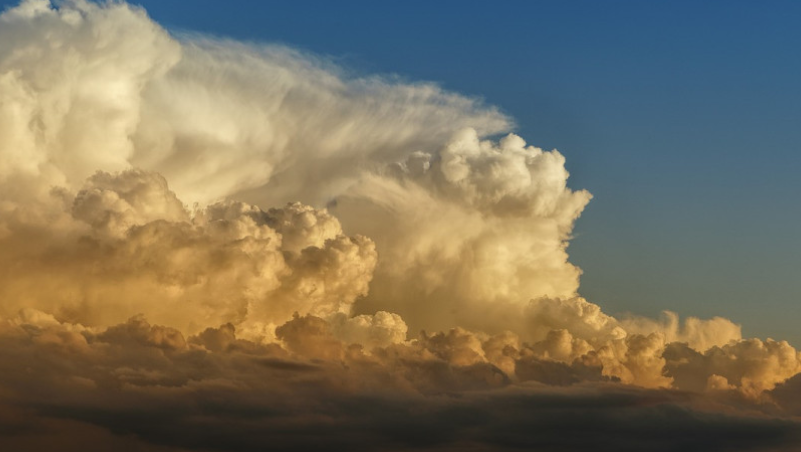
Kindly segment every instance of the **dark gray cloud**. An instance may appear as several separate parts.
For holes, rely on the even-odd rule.
[[[0,385],[4,420],[0,445],[35,450],[78,432],[83,440],[69,440],[86,450],[173,450],[216,451],[303,450],[322,448],[337,450],[410,450],[684,451],[789,451],[801,446],[801,423],[775,407],[724,391],[715,396],[664,389],[646,389],[600,379],[600,371],[585,363],[566,364],[525,358],[527,381],[512,381],[491,364],[458,365],[430,354],[423,338],[414,346],[391,346],[370,355],[340,342],[323,344],[326,350],[338,345],[340,354],[323,359],[299,355],[275,345],[260,345],[237,338],[230,324],[186,339],[177,330],[151,325],[140,317],[98,333],[64,331],[64,327],[4,326],[0,340]],[[772,392],[777,397],[796,385],[792,380]],[[221,346],[220,336],[229,337],[226,346]]]

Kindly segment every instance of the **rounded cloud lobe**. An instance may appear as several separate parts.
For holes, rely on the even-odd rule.
[[[592,195],[568,187],[564,155],[532,146],[510,132],[512,121],[490,106],[432,85],[355,76],[321,58],[278,46],[259,46],[190,35],[173,37],[133,5],[73,0],[54,7],[46,0],[28,0],[0,15],[0,376],[0,416],[15,426],[0,433],[0,443],[13,448],[172,450],[259,450],[331,446],[354,449],[499,449],[596,450],[599,442],[615,450],[794,450],[799,445],[799,353],[785,341],[742,338],[739,326],[722,317],[683,320],[667,310],[661,319],[615,318],[579,295],[580,270],[569,262],[567,248],[574,224]]]

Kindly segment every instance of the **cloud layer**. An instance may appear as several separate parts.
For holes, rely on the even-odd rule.
[[[799,444],[799,353],[785,341],[742,338],[739,326],[724,318],[682,320],[667,310],[661,319],[615,318],[579,295],[580,270],[568,261],[567,248],[574,224],[592,195],[568,187],[564,155],[536,148],[510,132],[512,121],[490,106],[432,85],[353,75],[325,60],[284,47],[251,45],[190,35],[173,37],[135,6],[72,0],[55,7],[45,0],[28,0],[0,15],[0,311],[0,420],[0,444],[14,449],[115,450],[248,450],[309,448],[467,450],[796,450]]]

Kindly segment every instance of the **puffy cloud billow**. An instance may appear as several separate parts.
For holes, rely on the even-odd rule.
[[[791,451],[801,447],[801,355],[788,342],[742,337],[740,327],[723,317],[682,319],[667,310],[660,319],[612,317],[579,294],[580,269],[570,263],[566,251],[574,225],[592,195],[569,187],[563,154],[537,148],[510,132],[514,123],[492,106],[432,85],[353,75],[322,58],[281,46],[245,44],[193,35],[173,36],[148,18],[144,10],[121,2],[27,0],[0,15],[0,444],[4,450],[55,450],[254,451],[267,449],[440,450]]]

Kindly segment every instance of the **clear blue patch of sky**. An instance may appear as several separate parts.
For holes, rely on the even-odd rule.
[[[798,236],[801,213],[799,173],[801,158],[801,2],[711,1],[518,1],[496,2],[456,1],[283,1],[137,0],[155,20],[171,30],[190,30],[243,40],[282,43],[332,57],[358,72],[396,74],[412,80],[432,80],[451,90],[480,97],[517,119],[517,132],[533,145],[558,149],[566,155],[572,188],[587,188],[596,196],[579,222],[570,248],[571,260],[584,269],[581,293],[610,313],[629,311],[653,316],[663,309],[704,317],[722,315],[743,324],[746,335],[789,339],[801,346],[801,308],[801,240]]]

